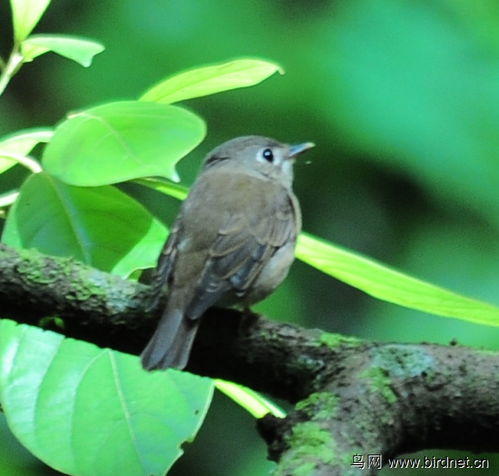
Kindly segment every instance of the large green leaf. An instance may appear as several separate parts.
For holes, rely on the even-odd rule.
[[[0,173],[1,173],[19,163],[19,157],[25,157],[39,143],[47,142],[51,139],[53,132],[51,129],[41,128],[31,129],[23,130],[7,136],[0,139]]]
[[[209,95],[228,90],[256,85],[278,71],[282,73],[280,66],[274,63],[256,59],[238,59],[229,62],[192,69],[175,75],[159,83],[144,93],[140,100],[167,104],[197,97]]]
[[[108,350],[104,350],[87,343],[64,338],[60,335],[5,320],[0,320],[0,402],[5,413],[9,426],[20,442],[44,462],[65,474],[81,476],[112,475],[132,476],[163,475],[182,453],[181,444],[193,439],[203,420],[211,399],[213,386],[211,380],[173,370],[151,373],[143,371],[136,357]]]
[[[162,176],[175,180],[179,180],[174,167],[177,162],[201,142],[205,135],[205,124],[198,116],[180,107],[135,101],[124,101],[102,105],[73,114],[58,126],[53,138],[46,148],[42,160],[45,169],[61,180],[72,185],[91,186],[105,185],[147,176]]]
[[[16,42],[20,42],[28,36],[34,28],[50,3],[51,0],[10,0],[12,11],[14,30],[14,34]]]
[[[104,50],[103,45],[97,42],[91,40],[63,35],[57,35],[53,34],[49,35],[43,34],[31,36],[21,43],[21,51],[24,62],[30,62],[35,58],[47,52],[53,52],[72,60],[86,67],[90,66],[94,56]]]
[[[153,267],[165,239],[166,231],[163,225],[158,221],[136,201],[114,187],[110,186],[85,188],[66,185],[48,174],[40,173],[32,176],[22,185],[20,196],[8,214],[2,238],[5,243],[22,248],[35,248],[47,254],[61,256],[71,256],[100,269],[126,276],[135,269]]]
[[[499,308],[491,304],[467,297],[412,277],[390,268],[375,261],[302,232],[299,238],[296,253],[298,258],[316,268],[330,275],[379,299],[410,308],[434,314],[492,326],[499,326]]]

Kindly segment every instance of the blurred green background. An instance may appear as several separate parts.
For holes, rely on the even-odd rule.
[[[69,111],[119,99],[137,98],[148,87],[168,75],[184,69],[243,56],[253,56],[280,62],[287,74],[273,77],[258,86],[186,102],[208,122],[208,139],[178,166],[181,176],[187,185],[193,180],[203,155],[218,143],[238,135],[263,134],[289,142],[312,140],[318,145],[296,165],[295,189],[303,209],[305,230],[453,290],[499,304],[499,198],[499,4],[494,0],[418,0],[406,1],[252,0],[201,2],[190,0],[134,0],[81,2],[54,0],[35,32],[83,35],[100,41],[107,47],[88,70],[50,53],[23,68],[0,101],[0,136],[22,128],[53,125]],[[378,340],[449,342],[453,337],[462,344],[499,348],[499,330],[429,315],[378,302],[297,262],[284,286],[255,309],[277,319]],[[218,394],[198,439],[187,450],[170,474],[178,476],[189,474],[247,476],[266,474],[272,464],[265,461],[265,447],[254,431],[254,420],[226,398]],[[11,36],[9,1],[0,0],[0,51],[7,54]],[[31,467],[21,451],[10,451],[13,467]],[[164,217],[174,216],[176,203],[165,204]],[[11,184],[20,179],[16,171],[6,174]],[[38,469],[26,469],[23,474],[41,474]],[[424,474],[406,470],[403,474]]]

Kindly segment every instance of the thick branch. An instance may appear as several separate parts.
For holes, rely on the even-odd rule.
[[[122,350],[137,351],[144,343],[145,335],[135,335],[130,329],[143,329],[148,325],[151,329],[154,320],[150,314],[145,311],[149,288],[138,283],[127,281],[83,264],[71,258],[57,258],[44,255],[34,250],[18,250],[0,243],[0,292],[1,316],[24,323],[38,325],[41,318],[47,316],[62,316],[65,320],[65,334],[77,338],[90,341],[102,346],[112,346],[113,339],[120,346],[119,341],[125,337],[123,333],[130,335],[130,342]]]
[[[260,422],[259,429],[269,445],[271,458],[280,462],[284,474],[301,474],[297,469],[303,466],[316,468],[311,474],[339,475],[358,474],[358,468],[351,466],[354,455],[380,454],[385,458],[429,448],[447,448],[499,452],[499,354],[455,345],[375,343],[363,341],[260,319],[242,329],[227,325],[228,316],[212,315],[203,327],[203,335],[195,349],[189,368],[198,373],[219,376],[237,381],[297,404],[294,411],[283,421],[268,416]]]
[[[279,462],[278,474],[358,475],[358,469],[350,465],[354,454],[380,454],[386,457],[427,448],[451,448],[478,451],[499,451],[499,354],[455,345],[401,344],[368,342],[269,321],[257,316],[244,316],[237,311],[212,309],[205,317],[188,368],[192,372],[236,381],[296,404],[295,409],[285,420],[268,417],[260,421],[260,431],[268,443],[270,456]],[[44,315],[59,315],[65,319],[65,334],[131,353],[140,352],[152,328],[154,318],[143,311],[148,293],[147,287],[94,270],[69,259],[51,258],[32,251],[17,251],[0,245],[0,298],[3,316],[36,325]]]

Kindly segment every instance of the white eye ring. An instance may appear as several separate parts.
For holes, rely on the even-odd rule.
[[[267,148],[262,149],[258,152],[257,159],[263,162],[273,163],[275,158],[274,154],[271,148],[269,147],[265,147]]]

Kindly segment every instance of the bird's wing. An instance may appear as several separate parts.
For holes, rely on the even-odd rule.
[[[243,297],[271,257],[283,246],[291,240],[296,240],[297,221],[299,213],[292,198],[288,193],[283,191],[276,200],[269,203],[249,203],[241,213],[233,213],[219,229],[216,237],[210,249],[193,296],[186,313],[191,319],[196,319],[209,307],[213,305],[229,291],[239,297]]]
[[[179,232],[181,223],[181,216],[179,215],[175,221],[171,229],[167,240],[158,259],[157,265],[155,269],[151,284],[152,288],[151,295],[151,299],[148,308],[153,309],[157,307],[162,298],[165,294],[168,287],[177,255],[178,247]]]

